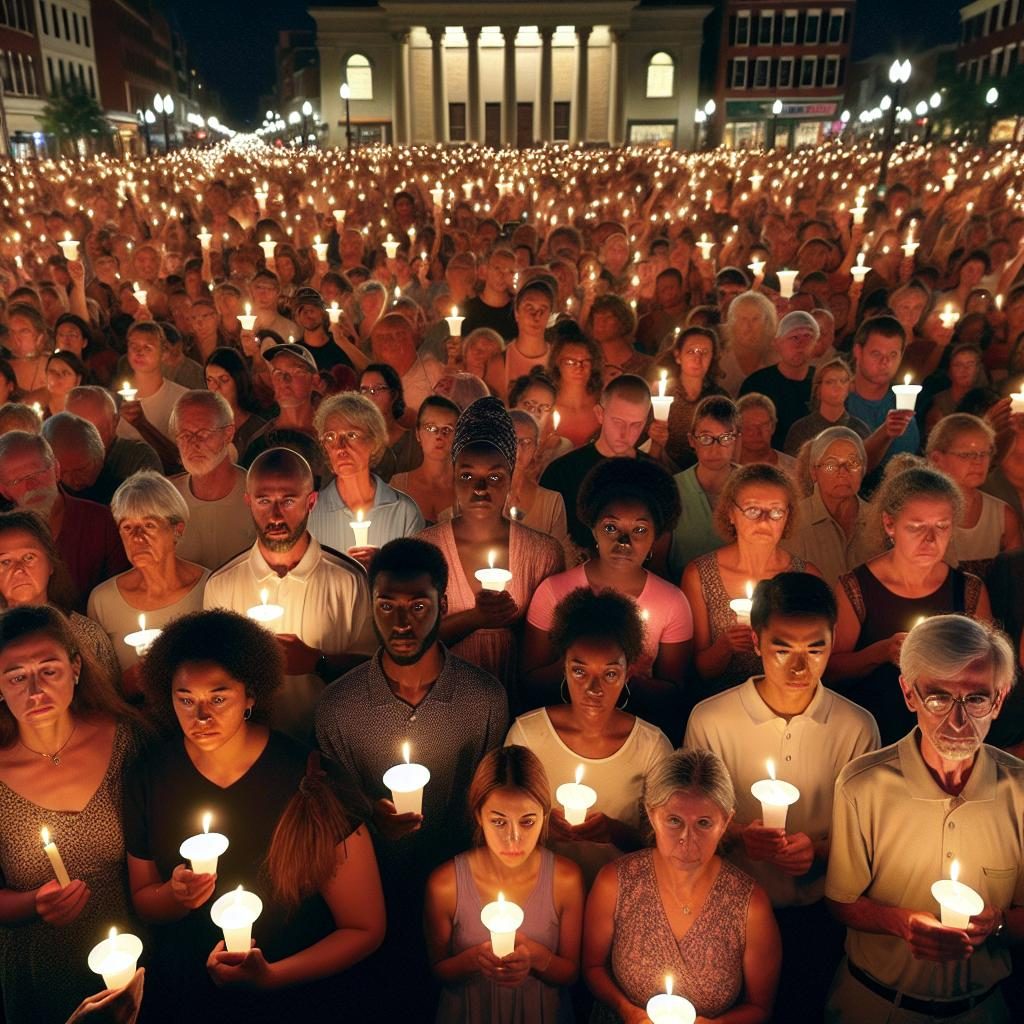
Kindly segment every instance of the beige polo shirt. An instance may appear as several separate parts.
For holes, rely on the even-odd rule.
[[[762,677],[752,677],[742,684],[698,703],[689,720],[684,741],[685,748],[708,748],[720,756],[731,774],[736,794],[736,821],[744,825],[762,817],[761,803],[750,793],[752,784],[767,777],[766,761],[774,760],[777,777],[798,787],[801,798],[788,809],[787,832],[802,832],[816,842],[830,836],[834,782],[850,760],[879,747],[878,728],[871,714],[820,684],[806,711],[787,720],[774,712],[761,698],[755,682]],[[824,865],[816,861],[807,874],[793,878],[768,862],[749,860],[741,841],[734,842],[727,857],[762,884],[775,907],[807,905],[823,898],[825,882]]]
[[[819,490],[816,486],[813,493],[799,502],[799,529],[783,541],[784,549],[817,567],[831,587],[836,588],[840,576],[880,553],[867,542],[872,533],[867,527],[869,505],[858,497],[859,512],[858,521],[852,537],[847,538],[843,530],[832,517],[821,498]]]
[[[986,904],[1002,909],[1024,904],[1024,762],[987,744],[981,747],[963,793],[955,797],[942,790],[923,761],[917,728],[897,743],[859,758],[842,771],[836,786],[831,852],[826,883],[826,896],[835,902],[852,903],[862,896],[884,905],[940,913],[930,890],[933,881],[948,877],[952,860],[960,861],[960,880],[977,891]],[[966,961],[940,965],[912,958],[909,945],[899,937],[848,930],[846,948],[851,961],[886,986],[921,999],[953,999],[990,988],[1010,973],[1010,956],[1004,943],[991,938]]]

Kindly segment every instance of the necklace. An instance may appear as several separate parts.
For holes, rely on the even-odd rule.
[[[60,756],[61,752],[67,747],[74,735],[77,728],[77,722],[66,741],[60,747],[57,751],[52,754],[35,750],[20,740],[21,745],[34,754],[50,760],[54,766],[60,766],[62,762]]]

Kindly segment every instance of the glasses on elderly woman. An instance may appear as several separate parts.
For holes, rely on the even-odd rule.
[[[843,470],[851,475],[861,471],[864,464],[859,458],[851,458],[846,460],[828,459],[816,464],[816,468],[828,474],[836,474]]]
[[[945,453],[959,459],[964,462],[979,463],[990,459],[994,456],[995,452],[993,448],[979,450],[972,450],[950,451]]]
[[[967,715],[973,718],[983,719],[992,713],[995,703],[995,699],[992,695],[977,693],[969,694],[963,697],[957,697],[948,693],[938,693],[922,694],[915,683],[913,689],[926,711],[933,715],[945,717],[951,712],[955,704],[960,704]]]
[[[333,448],[360,444],[366,440],[366,436],[363,432],[356,430],[349,430],[340,432],[334,431],[327,431],[320,435],[319,440],[322,446],[326,448]]]
[[[733,504],[741,513],[745,518],[752,522],[757,522],[767,519],[774,522],[777,522],[785,518],[789,511],[788,507],[780,507],[776,506],[768,508],[764,508],[752,505],[743,507],[733,501]]]

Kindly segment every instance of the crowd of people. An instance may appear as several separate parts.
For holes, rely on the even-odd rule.
[[[690,1000],[699,1023],[1002,1024],[1024,1013],[1012,960],[1024,929],[1024,701],[1013,685],[1024,663],[1024,165],[1017,150],[938,144],[901,147],[879,187],[877,152],[838,143],[792,155],[717,151],[431,148],[282,153],[243,141],[130,164],[109,160],[5,166],[0,218],[0,985],[5,1024],[343,1019],[464,1024],[661,1023],[666,990]],[[142,940],[138,968],[107,990],[89,955],[113,927]],[[249,948],[232,948],[223,908],[240,911],[243,889],[261,900]],[[507,951],[489,924],[494,903],[520,908]],[[208,832],[227,841],[210,866],[181,845]],[[953,878],[962,915],[951,918],[931,887]],[[427,779],[411,796],[388,772]]]

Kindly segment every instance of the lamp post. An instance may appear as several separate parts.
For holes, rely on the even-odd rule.
[[[705,116],[705,138],[704,143],[705,147],[710,148],[712,136],[712,121],[717,109],[715,100],[712,98],[705,103],[703,108]]]
[[[293,110],[288,116],[288,124],[294,128],[299,125],[302,119],[300,113]],[[302,139],[297,140],[301,143]],[[291,141],[295,142],[295,138]]]
[[[993,86],[988,89],[985,95],[986,112],[985,123],[985,133],[984,142],[987,147],[990,140],[992,121],[999,98],[999,90]]]
[[[349,152],[352,148],[352,134],[350,112],[350,89],[348,83],[345,82],[340,85],[339,94],[345,105],[345,127],[346,147]]]
[[[175,107],[173,97],[169,94],[162,96],[159,93],[154,96],[153,107],[157,114],[161,114],[163,118],[163,124],[165,143],[165,153],[170,151],[171,146],[170,123],[170,116],[173,115]]]
[[[891,91],[883,100],[882,106],[888,114],[884,139],[884,145],[877,186],[878,194],[884,194],[888,168],[894,144],[897,109],[901,87],[908,82],[911,75],[911,64],[909,60],[897,60],[893,61],[888,73]]]
[[[695,112],[694,123],[694,134],[693,147],[694,151],[700,150],[700,144],[701,126],[707,121],[707,116],[703,109],[698,108]]]
[[[303,146],[308,146],[308,118],[312,115],[313,111],[312,104],[307,99],[301,106],[302,125]]]
[[[776,99],[773,103],[771,109],[771,118],[769,125],[768,149],[774,151],[776,147],[777,131],[777,118],[782,112],[783,108],[783,104],[780,99]]]

